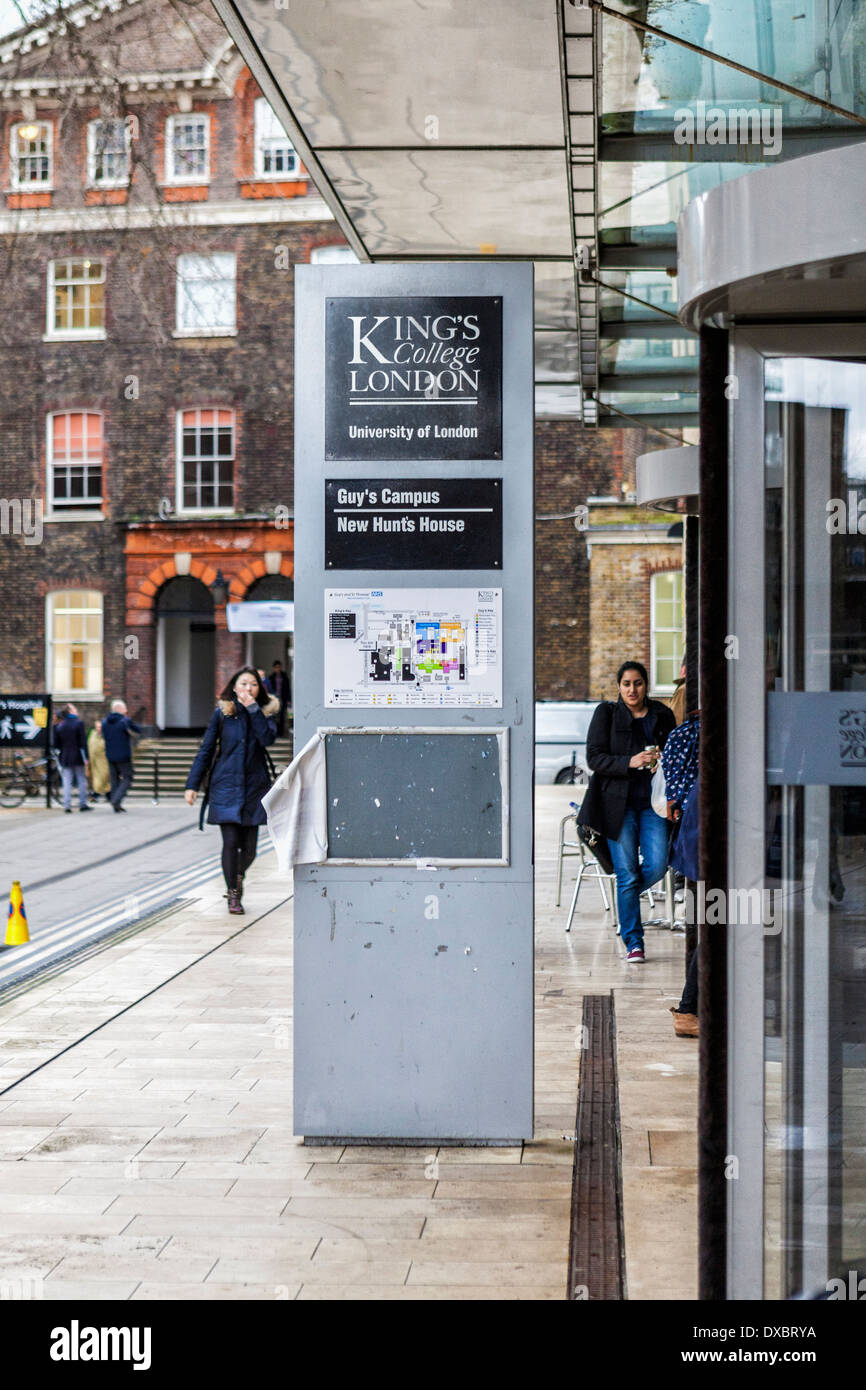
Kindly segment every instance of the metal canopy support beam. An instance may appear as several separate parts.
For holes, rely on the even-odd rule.
[[[598,421],[600,426],[618,427],[620,418],[631,425],[650,430],[679,444],[683,444],[681,438],[661,426],[667,425],[678,429],[696,426],[699,422],[698,412],[667,412],[662,408],[650,414],[632,415],[601,399],[598,403],[599,408]]]
[[[693,370],[681,369],[674,371],[602,373],[599,377],[599,391],[633,392],[637,393],[668,392],[697,392],[698,384],[697,363]]]
[[[677,253],[675,245],[647,246],[624,245],[620,246],[602,243],[599,247],[599,269],[604,270],[661,269],[676,272]]]
[[[581,385],[582,423],[586,426],[597,425],[598,352],[597,348],[599,303],[598,292],[591,273],[597,262],[597,223],[598,219],[596,82],[598,33],[591,10],[585,6],[576,7],[566,0],[560,0],[558,16],[565,134],[572,202],[571,215],[575,268],[575,289],[578,325],[578,366]]]
[[[602,317],[599,327],[599,332],[601,340],[642,339],[648,340],[661,339],[693,339],[695,335],[692,330],[685,327],[678,319],[658,318],[650,320],[609,319]]]
[[[599,137],[599,160],[605,162],[652,163],[668,164],[679,163],[689,165],[702,162],[748,164],[762,161],[761,147],[732,144],[717,145],[676,143],[669,130],[601,133]],[[850,126],[837,128],[805,127],[784,131],[785,160],[864,140],[861,127]]]

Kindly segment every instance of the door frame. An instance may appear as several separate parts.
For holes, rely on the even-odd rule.
[[[764,360],[773,357],[845,358],[866,355],[866,324],[816,322],[805,324],[731,327],[729,341],[730,434],[728,632],[739,640],[736,658],[728,661],[728,885],[764,889],[766,773]],[[728,1149],[732,1178],[728,1185],[727,1299],[760,1300],[764,1298],[764,1144],[765,1105],[764,1018],[764,926],[759,924],[728,927]]]

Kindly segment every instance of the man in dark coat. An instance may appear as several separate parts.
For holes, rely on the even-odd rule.
[[[59,751],[64,811],[71,814],[71,796],[73,777],[77,783],[80,811],[89,811],[87,782],[86,778],[87,760],[85,726],[73,704],[67,704],[61,721],[55,725],[53,733],[54,746]]]
[[[288,675],[283,669],[282,664],[278,659],[273,662],[272,673],[264,681],[265,689],[279,701],[279,716],[277,722],[278,735],[283,736],[285,732],[286,713],[290,698],[290,688]]]
[[[122,801],[133,781],[132,750],[129,735],[131,731],[140,735],[142,731],[128,716],[127,707],[123,700],[117,699],[112,702],[111,711],[102,721],[102,730],[109,767],[111,786],[109,798],[115,812],[125,812]]]

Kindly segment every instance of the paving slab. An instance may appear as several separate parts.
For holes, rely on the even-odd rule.
[[[291,889],[267,855],[250,872],[249,919],[235,938],[218,879],[196,889],[195,905],[0,1007],[0,1093],[0,1131],[0,1273],[44,1278],[47,1297],[199,1300],[563,1300],[565,1287],[583,994],[614,991],[617,1024],[628,1291],[631,1298],[695,1297],[695,1129],[697,1050],[674,1038],[668,1008],[679,997],[683,973],[683,937],[657,928],[647,929],[647,966],[630,968],[592,885],[582,894],[571,934],[563,932],[570,893],[567,873],[562,908],[554,907],[556,832],[571,789],[537,789],[537,998],[535,1135],[524,1144],[505,1147],[304,1144],[291,1125]],[[31,1077],[24,1071],[53,1050],[70,1048]],[[98,1035],[76,1046],[75,1037],[101,1023]],[[196,955],[216,945],[221,949],[195,964]]]

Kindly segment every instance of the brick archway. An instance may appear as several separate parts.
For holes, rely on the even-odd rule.
[[[139,658],[125,665],[126,702],[142,712],[144,723],[152,723],[155,716],[157,649],[157,595],[167,582],[187,575],[210,587],[221,570],[229,589],[229,601],[242,601],[253,583],[272,572],[294,579],[294,526],[285,529],[270,522],[207,519],[200,522],[132,523],[126,533],[125,557],[126,631],[137,633]],[[243,664],[243,634],[228,632],[225,605],[215,606],[217,684]],[[274,569],[276,554],[280,556],[279,569]]]
[[[242,601],[251,587],[257,580],[267,576],[271,573],[267,568],[263,560],[256,559],[243,567],[230,581],[229,596],[229,601],[234,602]],[[287,556],[283,556],[279,570],[275,573],[293,580],[294,574],[294,564]]]
[[[152,569],[146,577],[139,581],[137,593],[130,595],[129,601],[134,607],[155,609],[157,596],[161,588],[173,578],[186,577],[178,574],[175,560],[171,558]],[[208,588],[217,579],[217,569],[210,564],[193,559],[190,563],[188,575],[199,580]]]

